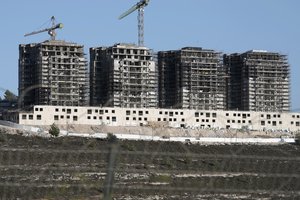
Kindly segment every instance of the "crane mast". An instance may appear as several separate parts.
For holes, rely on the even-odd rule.
[[[37,31],[33,31],[35,32],[28,33],[24,35],[25,37],[33,35],[44,32],[48,32],[49,36],[50,34],[51,40],[55,40],[56,38],[56,31],[54,30],[63,28],[63,24],[61,23],[55,24],[55,18],[53,15],[51,18],[51,27],[49,28],[44,29]]]
[[[144,46],[144,8],[148,5],[150,0],[142,0],[128,10],[121,15],[120,14],[119,19],[123,19],[124,18],[133,12],[137,10],[138,10],[138,45],[140,46]]]

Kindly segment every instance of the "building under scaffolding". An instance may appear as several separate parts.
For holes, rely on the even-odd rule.
[[[152,52],[147,47],[141,47],[131,44],[115,44],[114,46],[106,47],[90,48],[90,100],[92,106],[120,107],[137,108],[157,108],[157,72],[155,63],[153,60]]]
[[[190,109],[213,110],[224,110],[226,85],[225,82],[226,78],[223,66],[221,53],[213,50],[209,50],[196,47],[187,47],[180,50],[170,51],[164,51],[158,52],[159,87],[159,106],[162,108],[175,108]]]
[[[226,66],[228,74],[230,78],[228,88],[227,109],[231,110],[252,111],[284,112],[288,112],[290,108],[290,93],[289,86],[290,82],[289,77],[290,74],[289,67],[286,56],[278,53],[274,53],[260,50],[253,50],[240,54],[224,55],[224,62]]]
[[[78,44],[55,40],[34,44],[19,45],[19,95],[21,102],[21,107],[29,107],[35,105],[50,105],[73,106],[84,106],[88,105],[88,74],[87,61],[84,55],[83,46]]]

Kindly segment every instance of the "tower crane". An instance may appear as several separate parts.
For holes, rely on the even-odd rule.
[[[137,10],[138,10],[138,45],[140,46],[144,46],[144,8],[148,5],[150,0],[140,0],[137,4],[133,6],[128,10],[121,15],[119,16],[119,20],[120,20]]]
[[[61,23],[55,24],[55,17],[53,16],[52,15],[51,20],[52,26],[49,28],[44,29],[37,31],[33,31],[35,32],[28,33],[24,35],[25,37],[33,35],[44,32],[49,32],[47,33],[51,36],[51,40],[55,40],[56,35],[56,31],[54,30],[63,28],[63,24]]]

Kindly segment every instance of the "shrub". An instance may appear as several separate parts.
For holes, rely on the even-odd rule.
[[[60,131],[61,130],[57,127],[58,126],[54,124],[56,123],[53,123],[50,128],[49,133],[51,135],[55,137],[57,137],[59,135]]]
[[[107,134],[107,139],[109,143],[115,143],[119,140],[118,139],[114,134],[110,133]]]

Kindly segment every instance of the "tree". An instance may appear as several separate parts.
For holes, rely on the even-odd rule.
[[[109,143],[115,143],[119,140],[118,139],[114,134],[110,133],[107,134],[107,139]]]
[[[4,94],[4,99],[8,101],[17,101],[17,96],[10,91],[11,90],[6,90]]]
[[[49,134],[55,137],[57,137],[59,135],[60,131],[60,130],[56,124],[54,123],[53,123],[50,128],[49,130]]]

